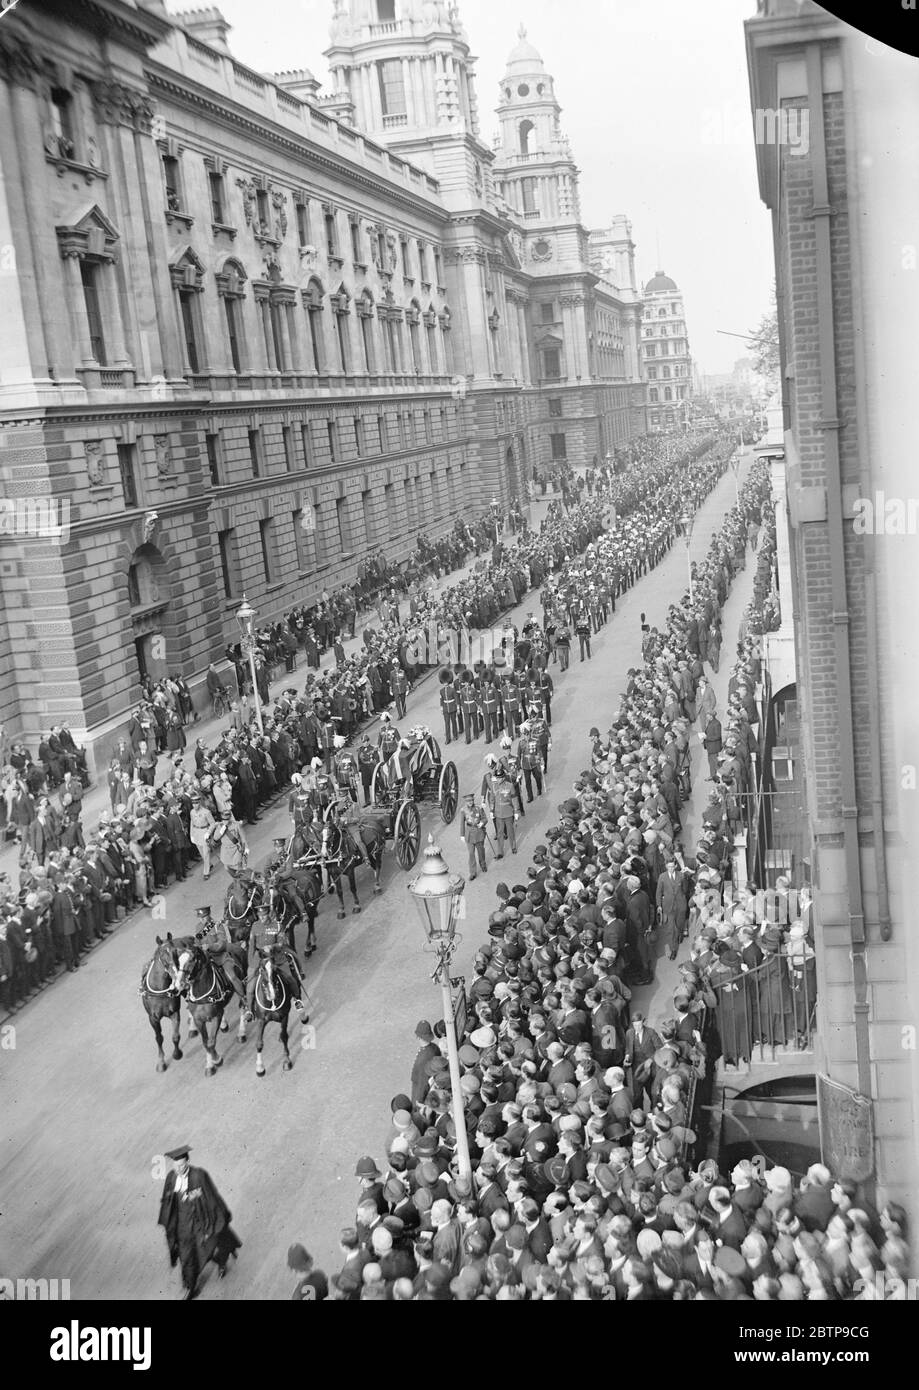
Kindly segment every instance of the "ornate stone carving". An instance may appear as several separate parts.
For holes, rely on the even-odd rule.
[[[275,213],[275,233],[278,240],[283,240],[286,234],[288,223],[286,209],[287,197],[281,189],[271,189],[271,200]]]
[[[173,476],[173,459],[168,435],[158,435],[153,438],[157,474],[162,477]]]
[[[15,85],[31,86],[42,70],[43,64],[31,46],[23,41],[12,37],[5,37],[0,44],[0,73]]]
[[[143,544],[150,544],[156,534],[159,523],[158,513],[152,511],[145,514],[143,521],[142,534],[142,538]]]
[[[88,441],[85,445],[85,459],[87,476],[90,486],[99,486],[104,482],[105,474],[105,464],[102,441]]]
[[[244,218],[247,226],[255,226],[258,231],[256,187],[251,179],[237,178],[236,185],[242,191]]]
[[[118,82],[101,80],[93,83],[92,87],[97,113],[100,120],[107,124],[122,124],[151,135],[155,118],[155,107],[150,98],[144,93]]]
[[[238,299],[245,297],[245,286],[246,276],[241,267],[234,262],[226,262],[222,271],[216,273],[218,296]]]
[[[541,263],[547,262],[551,260],[553,255],[553,248],[551,242],[542,237],[541,239],[533,243],[531,247],[531,258],[534,262]]]

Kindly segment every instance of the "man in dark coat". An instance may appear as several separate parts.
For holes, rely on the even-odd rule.
[[[165,1157],[173,1161],[174,1169],[166,1177],[157,1224],[164,1226],[172,1267],[180,1262],[186,1299],[195,1298],[201,1273],[208,1260],[217,1262],[220,1279],[225,1276],[230,1255],[236,1258],[241,1242],[231,1228],[231,1214],[206,1170],[189,1166],[189,1146],[185,1145],[166,1153]]]

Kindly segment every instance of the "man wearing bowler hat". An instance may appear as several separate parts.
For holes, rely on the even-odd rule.
[[[166,1178],[161,1200],[158,1224],[164,1227],[172,1266],[180,1262],[185,1300],[191,1300],[197,1296],[200,1277],[205,1265],[212,1259],[217,1263],[220,1278],[225,1277],[230,1254],[236,1259],[241,1242],[231,1227],[232,1214],[206,1171],[189,1165],[190,1146],[182,1145],[164,1154],[175,1165]]]

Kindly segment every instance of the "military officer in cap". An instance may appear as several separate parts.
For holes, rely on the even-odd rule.
[[[241,1004],[245,1004],[245,994],[241,982],[245,975],[245,945],[233,943],[223,922],[215,923],[209,905],[195,909],[199,924],[196,938],[213,966],[222,974],[229,986],[238,997]]]
[[[390,674],[389,681],[390,689],[398,717],[405,717],[406,711],[406,697],[408,686],[408,678],[405,671],[400,664],[396,664]]]
[[[373,746],[369,734],[363,733],[357,752],[357,763],[363,791],[363,805],[368,808],[370,804],[370,793],[374,770],[378,765],[380,761],[378,750]]]
[[[172,1267],[180,1262],[185,1300],[195,1299],[203,1267],[212,1259],[216,1262],[220,1278],[225,1277],[230,1256],[237,1258],[241,1242],[231,1227],[232,1214],[206,1170],[189,1165],[190,1145],[181,1145],[163,1155],[175,1165],[166,1177],[160,1205],[158,1224],[164,1228]]]
[[[543,791],[542,758],[539,742],[531,736],[529,721],[525,721],[521,726],[521,735],[518,743],[517,754],[525,782],[528,803],[533,801],[533,785],[535,781],[537,795],[541,796]]]
[[[460,837],[467,844],[470,881],[477,877],[477,864],[483,874],[487,872],[485,853],[485,845],[487,818],[484,809],[476,805],[474,793],[467,793],[460,817]]]
[[[385,710],[380,716],[381,724],[378,740],[378,750],[381,763],[385,766],[399,747],[401,740],[401,736],[398,729],[392,722],[391,714]]]
[[[504,772],[499,769],[492,776],[491,797],[495,827],[497,848],[495,858],[503,859],[505,839],[509,841],[512,853],[516,854],[517,850],[515,826],[517,818],[514,802],[514,787]]]
[[[535,740],[539,748],[542,761],[543,772],[547,774],[548,770],[548,757],[551,746],[551,737],[548,723],[540,712],[539,706],[533,705],[530,710],[529,727],[529,738]]]

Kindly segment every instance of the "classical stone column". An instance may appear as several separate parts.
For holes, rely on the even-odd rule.
[[[82,281],[80,269],[80,254],[74,249],[66,249],[63,255],[63,261],[66,299],[71,323],[72,338],[77,356],[75,365],[84,368],[90,368],[96,365],[92,352],[87,314],[85,310]]]

